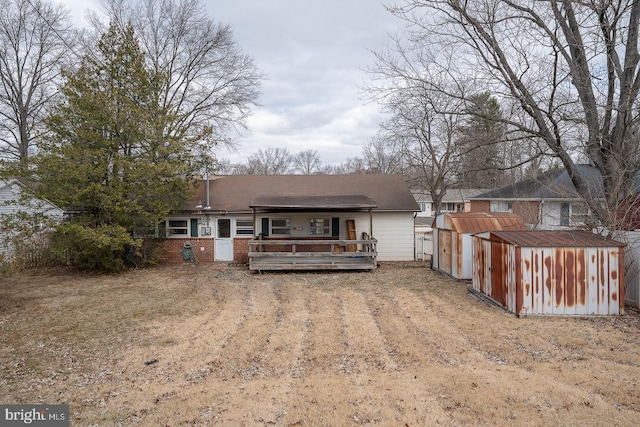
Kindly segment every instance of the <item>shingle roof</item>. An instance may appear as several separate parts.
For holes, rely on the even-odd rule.
[[[362,209],[371,207],[375,211],[405,211],[416,212],[420,209],[401,175],[357,174],[359,175],[240,175],[218,176],[211,178],[209,182],[209,203],[211,211],[228,212],[250,212],[252,207],[280,209]],[[183,206],[183,210],[188,211],[201,210],[206,204],[206,181],[202,180],[194,196],[189,198]]]
[[[488,189],[448,189],[442,198],[441,202],[465,202],[474,196],[480,194],[485,193]],[[431,194],[426,194],[419,192],[414,192],[414,195],[417,201],[422,202],[431,202],[432,200]]]
[[[556,169],[540,174],[534,178],[526,179],[476,195],[470,198],[475,200],[498,199],[565,199],[580,198],[568,174],[565,169]],[[599,170],[593,166],[581,164],[576,166],[579,173],[586,183],[593,198],[599,198],[603,197],[603,183],[602,176]]]

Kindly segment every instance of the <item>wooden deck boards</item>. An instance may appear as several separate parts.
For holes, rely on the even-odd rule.
[[[376,239],[364,241],[336,241],[310,241],[254,240],[250,241],[249,262],[249,269],[255,271],[284,270],[374,270],[377,265],[377,253],[375,249]],[[356,244],[365,244],[361,247],[371,248],[363,252],[347,252],[339,251],[335,249],[348,244],[357,248]],[[316,245],[325,247],[329,243],[332,248],[332,252],[320,251],[309,251],[309,247]],[[275,244],[283,248],[287,247],[291,251],[279,251],[275,252],[260,250]],[[303,245],[308,251],[301,252],[296,251],[296,245]]]

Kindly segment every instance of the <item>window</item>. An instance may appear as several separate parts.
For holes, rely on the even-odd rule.
[[[460,203],[450,202],[443,202],[441,205],[441,211],[444,212],[463,212],[464,210],[464,204]]]
[[[560,225],[563,226],[577,225],[581,225],[586,223],[589,217],[589,210],[585,205],[577,204],[566,203],[562,203],[560,211]]]
[[[491,201],[490,204],[490,211],[493,212],[513,212],[512,207],[512,202],[510,201]]]
[[[310,218],[309,235],[312,236],[327,236],[331,235],[331,218]]]
[[[271,220],[271,230],[270,235],[275,236],[281,235],[282,236],[287,236],[291,235],[291,220],[288,218],[275,218]]]
[[[189,232],[188,223],[188,219],[169,219],[167,223],[167,237],[179,237],[188,236],[188,230]]]
[[[254,227],[253,220],[249,219],[236,219],[236,235],[243,236],[253,236],[254,232]]]

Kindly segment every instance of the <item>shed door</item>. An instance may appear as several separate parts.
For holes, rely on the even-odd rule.
[[[495,242],[491,242],[491,278],[492,298],[507,308],[507,275],[508,263],[507,252],[501,243]]]
[[[477,284],[475,289],[489,296],[492,296],[491,287],[491,242],[488,240],[477,238],[476,242],[477,242],[476,264],[477,272]]]
[[[452,253],[451,234],[451,230],[444,230],[440,229],[438,233],[438,268],[446,273],[451,274],[452,272],[451,264],[452,262]]]

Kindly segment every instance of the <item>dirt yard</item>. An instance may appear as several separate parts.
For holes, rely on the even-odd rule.
[[[18,275],[0,280],[0,403],[40,404],[69,403],[72,426],[160,426],[223,425],[331,426],[363,425],[406,426],[445,425],[525,425],[628,426],[640,424],[640,317],[634,312],[618,318],[517,318],[471,295],[465,285],[439,275],[420,264],[384,264],[375,272],[342,273],[252,274],[243,268],[225,266],[166,266],[114,276],[87,276],[50,271]]]

